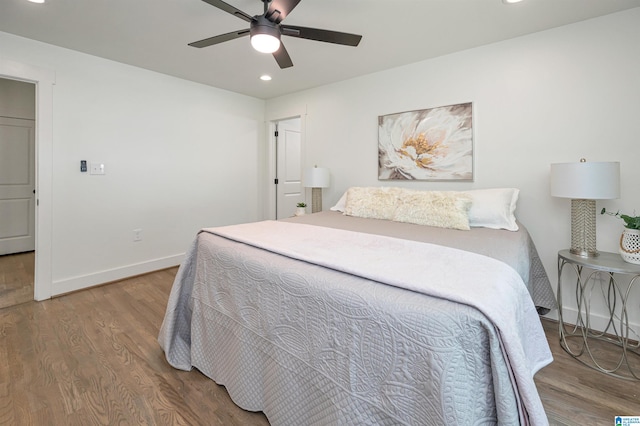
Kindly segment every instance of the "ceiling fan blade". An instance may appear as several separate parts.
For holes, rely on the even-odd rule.
[[[269,4],[269,6],[265,17],[276,24],[281,22],[298,4],[302,0],[272,0]]]
[[[284,45],[282,43],[277,51],[273,53],[273,55],[280,68],[283,69],[288,68],[293,66],[293,63]]]
[[[363,36],[354,34],[340,32],[320,29],[287,25],[281,25],[280,28],[283,35],[337,44],[357,47]]]
[[[189,43],[189,46],[201,48],[213,45],[232,40],[248,35],[249,35],[249,29],[244,29],[242,30],[236,31],[212,37],[201,40],[195,42]]]
[[[202,0],[205,2],[213,6],[233,15],[248,22],[252,22],[253,17],[244,12],[220,0]]]

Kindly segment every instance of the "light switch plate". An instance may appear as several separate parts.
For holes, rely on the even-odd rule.
[[[93,162],[91,163],[90,174],[93,175],[104,175],[105,173],[105,164],[103,163],[97,162]]]

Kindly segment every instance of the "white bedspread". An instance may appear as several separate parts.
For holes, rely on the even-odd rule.
[[[535,308],[527,290],[517,272],[507,265],[494,259],[464,251],[430,244],[387,237],[285,222],[266,221],[261,222],[208,229],[204,231],[290,257],[398,287],[472,306],[482,312],[494,325],[500,338],[503,352],[512,376],[512,382],[520,404],[521,422],[536,425],[548,423],[532,377],[538,370],[551,362],[552,357]]]

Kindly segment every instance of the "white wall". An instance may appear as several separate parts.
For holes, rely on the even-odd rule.
[[[56,78],[53,99],[53,161],[52,294],[58,294],[179,263],[198,229],[203,227],[250,221],[259,219],[258,191],[259,149],[264,137],[264,101],[190,82],[0,32],[0,60],[9,60],[55,71]],[[105,162],[107,175],[98,176],[80,173],[80,160]],[[142,228],[143,241],[133,242],[133,229]]]
[[[317,164],[331,169],[333,186],[324,190],[324,209],[331,206],[350,185],[393,185],[433,190],[499,187],[517,187],[522,189],[516,217],[530,230],[554,287],[556,282],[556,253],[570,244],[570,201],[549,196],[549,167],[550,163],[578,161],[582,156],[592,161],[620,161],[622,172],[622,199],[598,203],[598,210],[602,207],[640,213],[640,198],[638,194],[640,148],[637,127],[640,110],[640,47],[640,7],[632,10],[542,32],[274,99],[267,101],[267,116],[273,116],[275,111],[306,110],[306,166]],[[377,182],[377,116],[386,114],[451,104],[472,101],[474,109],[475,183]],[[623,223],[610,217],[598,217],[598,249],[615,252]],[[632,322],[640,323],[640,310],[635,300]],[[606,313],[601,306],[595,314]]]

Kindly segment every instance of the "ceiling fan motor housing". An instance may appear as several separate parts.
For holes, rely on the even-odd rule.
[[[269,35],[274,37],[280,39],[281,34],[279,29],[276,24],[275,24],[263,16],[259,15],[254,17],[250,24],[250,36],[252,37],[255,35],[260,34]]]

